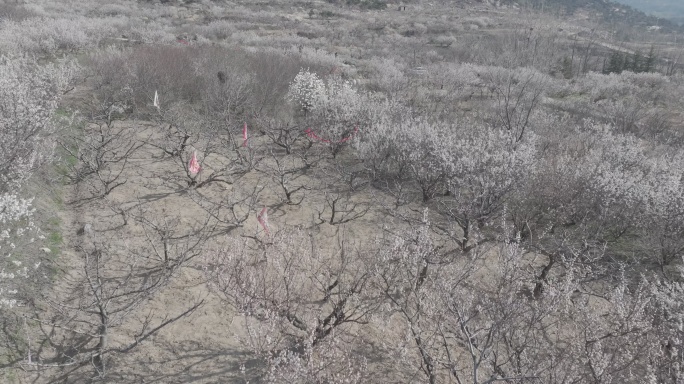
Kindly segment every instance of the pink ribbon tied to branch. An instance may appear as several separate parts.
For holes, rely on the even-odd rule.
[[[263,207],[263,208],[257,215],[257,220],[267,234],[270,234],[269,229],[268,218],[267,207]]]
[[[247,124],[245,121],[243,128],[243,147],[247,147],[248,139]]]
[[[188,169],[192,175],[197,174],[200,172],[201,168],[199,164],[196,156],[196,152],[193,152],[193,154],[189,162],[188,167]]]

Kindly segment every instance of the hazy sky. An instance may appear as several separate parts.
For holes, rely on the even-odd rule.
[[[654,15],[663,17],[684,18],[684,0],[615,0],[615,1],[629,5],[635,8]]]

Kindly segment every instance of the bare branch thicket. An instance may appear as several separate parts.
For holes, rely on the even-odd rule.
[[[37,304],[44,303],[47,307],[37,307],[28,318],[26,360],[19,365],[30,371],[41,371],[60,368],[64,377],[105,378],[110,372],[110,364],[116,364],[116,355],[129,353],[159,331],[192,313],[204,303],[200,298],[177,313],[142,313],[145,305],[168,286],[181,270],[203,253],[208,240],[216,232],[216,225],[208,215],[194,219],[183,216],[173,216],[164,210],[155,215],[148,206],[139,202],[135,209],[111,208],[123,212],[124,219],[132,218],[131,224],[141,229],[141,238],[119,239],[120,232],[115,232],[107,239],[103,231],[93,232],[92,228],[83,232],[84,242],[76,247],[80,259],[69,265],[62,266],[65,276],[54,294],[36,299]],[[122,329],[130,330],[133,325],[134,333],[132,339],[120,334]],[[142,245],[134,245],[138,239]]]
[[[339,349],[342,336],[353,337],[353,333],[347,333],[352,328],[367,323],[379,304],[368,292],[370,273],[363,261],[367,255],[361,250],[356,248],[350,239],[340,232],[337,245],[332,249],[323,249],[311,235],[300,229],[290,230],[273,233],[270,243],[258,247],[251,245],[251,239],[228,239],[231,243],[224,248],[208,255],[206,259],[206,269],[214,289],[243,316],[243,323],[248,335],[240,339],[252,353],[267,363],[264,373],[291,369],[290,364],[298,364],[303,358],[306,367],[315,361],[320,368],[323,376],[340,363],[350,360],[349,350]],[[332,351],[345,352],[333,360],[326,360]],[[292,360],[284,356],[297,357]]]
[[[555,63],[563,53],[567,51],[567,47],[562,42],[561,34],[554,28],[537,17],[531,20],[528,27],[516,29],[502,37],[497,37],[478,39],[468,54],[475,56],[470,62],[493,66],[500,66],[511,69],[518,68],[533,68],[545,73],[549,73]]]
[[[196,69],[200,60],[208,54],[207,50],[197,47],[170,45],[143,44],[123,52],[124,67],[128,69],[123,82],[132,90],[132,106],[135,112],[147,112],[154,116],[158,116],[158,111],[151,110],[154,92],[158,92],[162,112],[175,103],[194,103],[202,100],[203,84],[201,75]]]
[[[240,168],[242,173],[244,173],[256,170],[258,166],[264,159],[266,155],[265,153],[265,145],[258,143],[254,143],[257,140],[252,140],[254,144],[248,145],[248,146],[234,149],[235,155],[235,162]]]
[[[340,157],[323,166],[320,171],[332,176],[334,183],[341,186],[346,190],[353,193],[364,191],[372,184],[371,176],[361,160],[360,162],[355,156],[345,157]]]
[[[262,184],[260,180],[256,180],[252,185],[233,185],[230,190],[226,189],[221,191],[211,191],[207,190],[205,193],[200,190],[191,191],[188,196],[195,204],[207,214],[208,223],[211,223],[212,229],[208,232],[207,236],[211,237],[221,234],[226,234],[238,228],[243,227],[245,222],[259,210],[262,204],[260,198],[262,192],[266,187],[266,183]]]
[[[404,130],[410,130],[405,122],[411,120],[404,107],[393,102],[389,102],[385,104],[379,104],[372,108],[371,118],[367,130],[360,135],[359,140],[354,143],[355,151],[354,155],[360,162],[360,166],[364,169],[362,173],[367,175],[372,186],[381,190],[394,198],[396,207],[407,204],[413,200],[413,194],[411,182],[413,174],[409,172],[410,164],[407,153],[406,142],[411,140],[407,139],[408,134]],[[353,180],[350,173],[349,181]]]
[[[539,294],[547,283],[549,276],[557,268],[564,269],[569,264],[587,266],[582,269],[588,274],[580,279],[589,283],[603,279],[612,279],[610,272],[621,262],[636,266],[640,262],[637,251],[639,247],[638,232],[646,228],[648,197],[639,191],[651,183],[651,162],[634,138],[621,136],[604,130],[605,126],[589,125],[586,131],[575,130],[573,136],[543,155],[546,161],[540,161],[530,180],[529,184],[515,193],[516,197],[509,206],[509,211],[515,227],[526,247],[543,255],[547,260],[537,279],[535,294]]]
[[[100,108],[84,126],[83,131],[79,129],[66,139],[60,142],[61,146],[68,155],[75,159],[75,164],[69,158],[65,162],[69,170],[67,175],[73,183],[85,181],[90,186],[92,198],[108,196],[113,190],[126,184],[127,180],[123,174],[130,168],[129,162],[131,158],[144,144],[136,135],[136,130],[120,123],[126,119],[124,110],[118,105],[114,104],[101,104]]]
[[[117,354],[129,352],[163,328],[188,315],[198,308],[203,301],[199,300],[177,314],[164,316],[160,320],[154,321],[155,316],[147,315],[143,320],[139,330],[130,341],[112,343],[112,339],[121,327],[126,326],[138,316],[139,309],[167,285],[172,277],[188,260],[197,255],[199,244],[183,245],[177,244],[182,237],[168,236],[168,227],[151,227],[155,233],[145,232],[149,243],[142,249],[132,249],[97,239],[88,239],[87,243],[78,247],[81,267],[68,276],[61,297],[45,298],[51,310],[47,318],[45,312],[36,312],[28,321],[38,325],[44,333],[38,335],[27,333],[28,341],[27,359],[22,364],[27,370],[66,369],[66,376],[82,372],[102,378],[108,374],[110,359]],[[31,345],[40,345],[35,349],[31,350]],[[50,344],[54,348],[44,348]],[[163,243],[163,249],[157,242]]]
[[[249,111],[249,115],[259,118],[270,116],[277,116],[284,106],[283,101],[288,91],[290,83],[302,67],[302,64],[297,56],[288,56],[270,52],[256,52],[248,56],[247,60],[249,69],[253,76],[249,90],[251,98],[251,105]]]
[[[671,110],[665,107],[666,99],[677,92],[668,79],[660,74],[646,73],[626,73],[617,81],[609,76],[592,74],[587,81],[586,87],[598,83],[592,91],[593,101],[589,107],[599,121],[606,121],[613,125],[618,132],[664,144],[673,145],[681,141],[681,134],[672,128],[673,117]]]
[[[640,123],[637,135],[646,140],[663,143],[670,143],[673,145],[681,145],[684,138],[680,132],[674,129],[672,122],[673,117],[670,111],[663,108],[656,108]]]
[[[681,195],[671,197],[671,201],[667,205],[666,212],[651,218],[648,230],[641,234],[643,239],[643,244],[640,248],[640,253],[655,252],[655,260],[652,260],[659,265],[662,273],[665,273],[665,268],[673,265],[684,257],[684,224],[682,208]]]
[[[281,200],[285,203],[291,205],[300,205],[306,196],[306,192],[312,188],[308,185],[310,181],[305,180],[297,181],[304,178],[311,165],[297,156],[289,155],[282,156],[270,150],[268,159],[260,164],[259,171],[267,175],[277,186],[276,194],[282,196]]]
[[[361,218],[371,211],[373,197],[369,199],[363,195],[368,191],[372,195],[374,191],[363,188],[369,184],[364,167],[352,164],[357,160],[338,157],[324,162],[316,170],[318,179],[322,180],[319,188],[323,195],[323,200],[320,205],[315,208],[319,224],[327,223],[331,225],[345,224]]]
[[[682,236],[684,229],[684,190],[680,173],[683,159],[682,154],[663,153],[651,162],[647,168],[648,170],[642,181],[644,185],[643,191],[645,200],[642,204],[638,217],[632,219],[636,228],[633,232],[636,238],[630,245],[638,254],[637,259],[647,267],[651,264],[657,265],[664,277],[670,275],[667,269],[672,269],[684,255],[684,240]],[[638,157],[636,161],[644,161]]]
[[[239,121],[229,105],[228,110],[212,109],[212,105],[206,105],[198,111],[204,121],[201,130],[206,149],[207,155],[213,153],[226,159],[228,163],[225,170],[216,174],[226,180],[234,177],[238,177],[252,171],[256,170],[259,164],[264,158],[266,145],[257,133],[258,132],[253,125],[248,124],[247,117],[243,122]],[[243,135],[243,129],[247,124],[247,139]]]
[[[150,259],[149,263],[157,266],[156,268],[165,270],[170,276],[185,265],[191,260],[201,255],[205,248],[207,240],[216,234],[218,225],[210,215],[195,218],[170,214],[165,208],[158,214],[153,214],[142,205],[138,205],[137,211],[133,211],[133,219],[142,226],[145,246],[140,249],[132,249],[128,251],[144,259]]]
[[[381,249],[380,267],[376,267],[373,282],[390,305],[390,313],[402,319],[396,324],[388,314],[385,319],[385,333],[396,332],[405,336],[394,355],[403,356],[402,362],[422,373],[426,382],[436,383],[448,381],[481,383],[510,382],[538,383],[552,381],[561,377],[567,380],[591,380],[598,371],[603,378],[609,375],[626,378],[635,370],[645,373],[644,363],[661,354],[652,342],[647,350],[639,350],[630,344],[640,331],[650,327],[654,316],[646,309],[651,300],[642,293],[623,303],[620,298],[626,292],[625,279],[612,292],[599,285],[588,286],[582,282],[590,266],[567,264],[561,277],[555,274],[540,297],[532,299],[531,291],[536,277],[518,237],[510,242],[511,234],[504,234],[496,246],[476,248],[456,258],[450,257],[452,250],[440,248],[431,238],[430,224],[425,219],[417,228],[401,235]],[[628,343],[629,355],[636,359],[615,355],[615,344]],[[598,333],[589,336],[587,328]],[[648,337],[658,337],[652,332]],[[505,223],[502,228],[510,230]]]
[[[557,354],[566,354],[566,361],[555,371],[559,378],[563,375],[572,376],[585,381],[606,381],[637,382],[645,377],[654,382],[675,383],[682,369],[672,362],[682,358],[681,353],[673,349],[678,342],[672,338],[672,319],[667,316],[662,317],[663,303],[660,295],[669,289],[660,292],[660,284],[654,284],[643,277],[636,281],[627,277],[624,269],[618,269],[615,285],[609,286],[594,286],[593,289],[581,288],[572,295],[573,304],[561,319],[564,329],[578,329],[583,331],[570,333],[566,341],[568,348],[563,349],[551,344],[547,350],[557,349]],[[670,329],[661,333],[664,328]]]
[[[201,96],[200,103],[205,115],[210,116],[213,122],[222,125],[230,126],[232,124],[242,127],[242,123],[248,122],[256,116],[255,110],[261,97],[270,97],[257,92],[258,87],[269,88],[271,81],[278,82],[270,77],[279,77],[281,73],[271,73],[267,70],[262,70],[262,65],[256,57],[262,53],[251,54],[238,48],[232,48],[214,46],[210,47],[205,46],[200,48],[197,56],[193,57],[193,66],[200,79],[198,83]],[[263,65],[271,66],[276,63],[268,63]]]
[[[529,330],[538,325],[513,316],[513,307],[520,298],[520,284],[524,282],[524,277],[515,273],[520,270],[510,271],[502,264],[489,259],[493,247],[484,248],[478,247],[459,257],[452,257],[457,250],[437,245],[431,237],[430,224],[424,211],[423,219],[411,230],[391,236],[396,240],[381,247],[379,258],[382,267],[377,269],[374,282],[381,295],[386,299],[392,314],[399,317],[399,322],[390,316],[385,320],[388,333],[395,332],[404,335],[396,353],[403,356],[404,363],[421,373],[426,382],[435,383],[448,381],[481,383],[502,380],[511,380],[515,377],[523,378],[530,375],[508,375],[502,372],[502,366],[510,363],[510,351],[501,348],[503,330],[518,327]],[[498,274],[490,275],[485,272],[487,263],[495,265],[496,271],[507,271],[510,275],[501,276],[501,282]],[[502,299],[495,295],[508,295],[515,300]],[[504,306],[497,308],[492,307],[505,302]]]
[[[94,51],[88,57],[88,68],[90,75],[92,75],[95,98],[102,104],[95,106],[94,110],[101,115],[103,110],[102,105],[116,105],[120,106],[128,113],[132,112],[132,106],[135,104],[134,99],[134,92],[131,85],[132,81],[132,73],[133,69],[128,58],[129,52],[126,50],[120,50],[113,48]]]
[[[407,64],[392,58],[369,58],[368,62],[368,67],[375,72],[370,78],[370,83],[368,87],[387,95],[391,100],[400,100],[404,99],[409,91],[411,78],[407,75],[408,71]]]
[[[151,137],[147,142],[147,144],[162,151],[161,157],[163,158],[167,156],[175,158],[186,152],[188,148],[193,146],[193,144],[197,142],[201,123],[187,118],[187,115],[191,114],[195,111],[187,111],[181,106],[175,106],[159,112],[162,120],[161,135],[158,137]]]
[[[392,138],[388,136],[384,136],[379,143],[361,143],[361,151],[357,154],[361,161],[361,165],[364,169],[360,173],[367,176],[372,187],[379,189],[393,198],[395,209],[410,203],[414,200],[415,195],[412,174],[408,171],[409,164],[393,144]],[[349,187],[354,187],[357,180],[358,171],[348,172],[348,181],[352,183]]]
[[[167,127],[162,129],[161,134],[148,140],[147,144],[162,150],[164,156],[168,155],[183,171],[183,175],[177,182],[196,189],[215,183],[232,184],[235,180],[254,168],[261,159],[260,148],[243,148],[237,144],[237,140],[227,128],[228,124],[214,121],[211,115],[207,115],[206,111],[186,108],[182,105],[176,105],[162,112],[163,119],[169,122]],[[197,157],[201,172],[193,173],[188,165],[193,155]]]
[[[413,238],[409,236],[405,239],[398,237],[393,242],[381,249],[379,259],[384,268],[374,268],[374,286],[382,296],[389,304],[392,313],[397,313],[408,328],[403,347],[414,353],[404,358],[411,367],[422,372],[429,383],[433,384],[438,382],[439,373],[438,360],[439,352],[435,349],[439,342],[430,328],[434,306],[428,306],[429,296],[433,293],[431,285],[435,282],[431,268],[439,268],[439,265],[430,265],[437,260],[437,252],[425,230],[418,230]],[[424,224],[421,229],[427,229]]]
[[[260,118],[256,121],[260,128],[273,144],[285,150],[286,154],[292,154],[298,143],[303,143],[305,138],[305,129],[300,125],[296,124],[292,121],[286,121],[276,118]]]
[[[366,169],[374,185],[386,185],[396,179],[406,179],[407,170],[405,169],[406,163],[395,161],[397,148],[393,145],[391,137],[381,134],[384,132],[378,132],[377,127],[373,127],[372,131],[379,137],[375,137],[364,139],[358,144],[359,150],[356,154],[362,161],[363,165]]]
[[[471,258],[476,265],[455,280],[443,275],[439,277],[439,305],[444,311],[436,332],[443,345],[443,366],[457,382],[489,383],[498,382],[513,382],[530,383],[547,382],[543,375],[551,376],[553,360],[547,354],[556,341],[549,340],[556,331],[554,324],[556,312],[564,305],[572,286],[565,286],[565,281],[553,286],[554,291],[541,302],[531,301],[525,293],[531,283],[533,276],[527,268],[523,257],[525,251],[515,242],[504,242],[500,245],[478,250],[478,255]],[[460,273],[447,270],[449,274]]]
[[[495,112],[497,124],[515,136],[515,142],[520,142],[529,128],[532,120],[545,94],[551,90],[552,86],[549,76],[528,68],[523,68],[515,70],[510,70],[498,67],[494,67],[481,75],[486,83],[493,90],[497,104],[496,112]]]
[[[327,223],[331,225],[336,225],[345,224],[361,218],[367,214],[371,208],[370,203],[365,201],[361,201],[350,192],[339,192],[327,191],[324,195],[323,207],[317,208],[317,213],[319,224]]]
[[[392,212],[403,206],[406,206],[414,201],[414,192],[411,186],[411,180],[406,177],[401,177],[391,178],[390,177],[377,180],[373,183],[373,186],[388,194],[393,200],[393,206],[384,207],[387,212]]]

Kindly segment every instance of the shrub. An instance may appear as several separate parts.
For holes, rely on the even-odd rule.
[[[14,4],[0,4],[0,20],[8,20],[19,21],[33,17],[36,14],[22,5]]]
[[[32,219],[33,214],[32,199],[25,196],[24,185],[38,167],[50,159],[54,145],[51,135],[55,132],[54,115],[58,101],[65,89],[71,85],[74,63],[40,66],[31,60],[3,58],[0,62],[0,308],[11,307],[24,294],[23,289],[28,283],[29,274],[40,262],[35,249],[28,252],[27,248],[40,234]]]

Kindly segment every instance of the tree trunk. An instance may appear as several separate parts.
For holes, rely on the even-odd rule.
[[[106,368],[104,354],[108,346],[108,316],[105,309],[101,309],[100,313],[100,317],[101,323],[98,331],[99,335],[99,341],[96,347],[97,354],[93,358],[93,363],[98,372],[101,377],[105,377]]]
[[[549,256],[549,261],[547,265],[543,269],[538,278],[534,288],[533,295],[535,299],[539,299],[543,291],[543,285],[547,280],[548,275],[551,269],[555,263],[555,259],[553,256]]]

